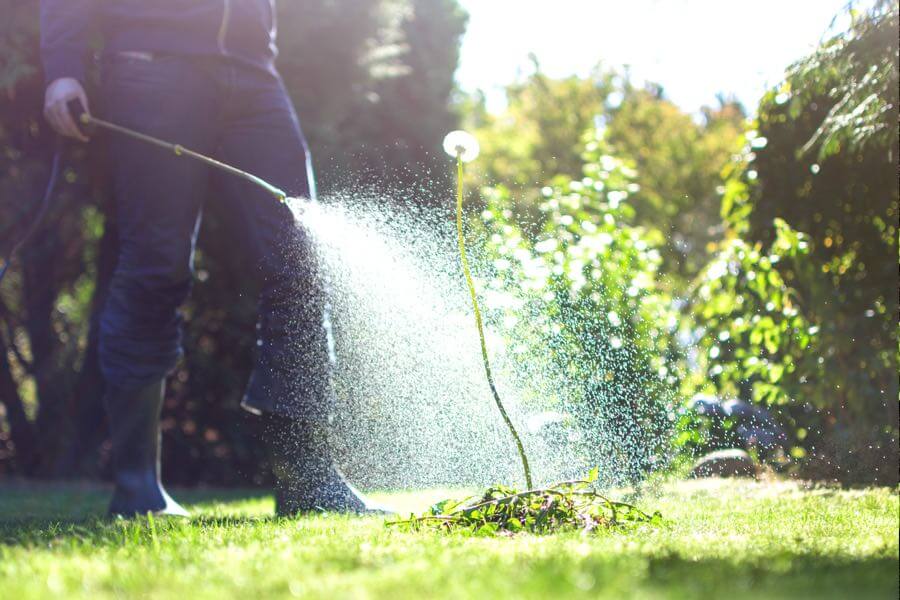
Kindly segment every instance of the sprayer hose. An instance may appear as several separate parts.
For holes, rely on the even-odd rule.
[[[478,302],[473,279],[470,270],[467,258],[463,227],[462,209],[464,192],[463,179],[464,174],[462,156],[457,156],[458,181],[457,190],[457,206],[456,215],[459,251],[463,270],[473,307],[476,325],[479,337],[484,369],[489,387],[499,411],[515,442],[522,464],[526,481],[526,489],[533,488],[530,468],[523,444],[499,396],[494,383],[487,350],[482,317]]]
[[[59,178],[62,150],[61,140],[57,140],[57,144],[54,153],[49,178],[37,214],[34,216],[24,232],[13,244],[4,260],[2,267],[0,267],[0,283],[7,273],[13,257],[20,249],[34,234],[44,219],[47,213]]]

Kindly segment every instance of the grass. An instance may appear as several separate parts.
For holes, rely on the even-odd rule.
[[[577,534],[493,538],[390,531],[381,519],[323,516],[288,519],[271,519],[272,498],[252,492],[184,492],[177,494],[196,514],[192,520],[116,521],[101,519],[106,490],[68,486],[0,485],[0,594],[3,598],[84,597],[222,598],[317,597],[341,598],[478,597],[556,598],[563,597],[653,598],[898,598],[898,490],[806,488],[796,483],[762,483],[710,480],[665,486],[659,496],[645,501],[645,508],[661,509],[667,525],[584,537]],[[420,510],[448,491],[382,495],[404,510]]]

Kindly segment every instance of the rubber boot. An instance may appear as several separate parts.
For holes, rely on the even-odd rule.
[[[327,424],[313,424],[268,414],[266,426],[266,440],[276,481],[276,513],[280,516],[289,516],[310,512],[331,512],[365,514],[392,514],[392,510],[368,500],[347,481],[333,460],[329,440]]]
[[[110,424],[115,489],[108,509],[111,515],[130,517],[149,513],[183,516],[188,516],[187,511],[174,501],[165,491],[160,480],[160,429],[159,418],[164,397],[165,381],[161,380],[142,388],[127,390],[110,387],[105,398]]]

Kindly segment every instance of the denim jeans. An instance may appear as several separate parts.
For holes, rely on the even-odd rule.
[[[251,183],[213,170],[201,163],[113,133],[109,137],[111,168],[120,237],[120,254],[100,323],[100,361],[107,383],[122,388],[137,388],[168,375],[182,355],[180,307],[191,289],[193,252],[204,201],[220,204],[240,226],[240,235],[234,239],[244,256],[243,273],[259,282],[260,295],[256,362],[243,403],[247,409],[293,417],[326,415],[331,403],[330,358],[325,301],[311,249],[288,208]],[[114,122],[212,156],[257,175],[295,196],[315,196],[310,156],[296,115],[278,73],[219,58],[156,55],[120,54],[107,58],[102,73],[103,116]]]

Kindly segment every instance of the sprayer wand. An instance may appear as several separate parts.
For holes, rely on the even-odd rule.
[[[177,156],[186,156],[199,161],[211,167],[248,181],[262,188],[280,202],[284,203],[287,198],[287,193],[254,174],[247,172],[175,143],[171,143],[111,122],[92,116],[86,112],[80,101],[73,100],[68,103],[69,110],[79,124],[88,129],[100,128],[126,136],[147,144],[156,146],[172,152]],[[62,149],[59,144],[54,154],[50,177],[37,215],[26,229],[25,233],[14,242],[11,249],[0,264],[0,282],[5,277],[13,256],[34,234],[46,214],[58,180],[60,160]]]
[[[187,156],[214,168],[244,179],[262,188],[282,203],[287,199],[287,193],[257,176],[175,143],[171,143],[111,122],[92,116],[85,111],[80,102],[76,100],[69,103],[70,110],[80,124],[89,128],[102,128],[170,151],[177,156]]]

